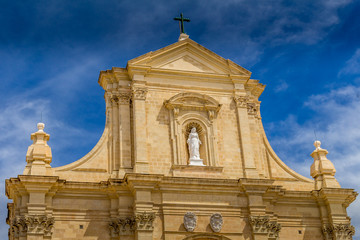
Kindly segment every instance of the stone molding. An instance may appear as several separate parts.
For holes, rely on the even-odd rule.
[[[331,240],[335,239],[348,240],[352,240],[352,236],[355,234],[355,229],[352,225],[348,224],[327,224],[323,225],[322,231],[325,238],[325,240]]]
[[[109,224],[109,229],[111,238],[112,237],[117,237],[120,235],[133,235],[136,228],[136,222],[134,217],[120,217],[118,218],[112,219]]]
[[[147,92],[148,92],[147,88],[133,88],[132,91],[132,99],[135,100],[145,100],[146,98]]]
[[[269,216],[250,216],[249,221],[252,228],[254,234],[267,234],[268,238],[269,239],[273,240],[277,240],[279,236],[279,233],[281,229],[281,225],[279,224],[275,221],[270,221]]]
[[[26,215],[24,216],[18,216],[13,219],[11,227],[11,230],[14,236],[14,237],[23,236],[27,234],[27,233],[47,236],[51,236],[52,234],[52,229],[54,225],[54,219],[53,217],[49,217],[42,215]]]

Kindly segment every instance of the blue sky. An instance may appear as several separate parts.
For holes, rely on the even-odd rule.
[[[287,1],[264,0],[244,1],[236,0],[222,1],[210,0],[146,1],[142,0],[76,1],[0,1],[0,92],[0,181],[21,174],[24,168],[27,146],[31,144],[30,134],[36,130],[36,123],[42,118],[46,125],[45,131],[51,134],[50,144],[54,156],[52,166],[58,166],[75,161],[91,150],[102,134],[105,120],[105,107],[102,88],[97,83],[99,71],[119,67],[125,67],[128,60],[176,42],[179,35],[178,23],[172,20],[181,12],[192,21],[185,24],[185,29],[192,39],[223,57],[230,59],[252,72],[252,78],[258,79],[267,86],[261,98],[261,113],[266,133],[273,148],[284,162],[298,172],[308,177],[313,159],[309,155],[313,150],[314,130],[323,147],[329,151],[328,159],[332,160],[337,170],[336,176],[342,187],[360,189],[358,177],[360,170],[360,19],[360,2],[348,0],[309,0]],[[6,213],[6,196],[0,195],[0,238],[4,240],[7,236]],[[360,238],[360,200],[356,200],[348,210],[358,231],[356,236]],[[4,193],[4,185],[0,184],[0,191]]]

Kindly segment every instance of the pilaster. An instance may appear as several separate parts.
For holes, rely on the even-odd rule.
[[[147,157],[147,137],[146,130],[147,126],[146,121],[146,108],[145,104],[146,96],[148,91],[143,82],[140,81],[144,79],[144,75],[134,75],[133,78],[134,82],[132,88],[132,95],[133,117],[133,142],[134,150],[133,148],[134,154],[134,172],[139,173],[149,173],[149,165]]]
[[[252,230],[253,240],[277,240],[281,229],[281,225],[277,223],[276,217],[267,215],[266,208],[264,201],[264,196],[267,192],[272,186],[273,180],[259,179],[240,179],[239,182],[242,188],[247,196],[248,200],[249,222]]]
[[[22,175],[17,178],[6,180],[6,193],[8,197],[14,199],[15,204],[12,211],[16,212],[11,219],[8,219],[8,224],[10,224],[10,234],[15,240],[30,239],[51,239],[53,225],[55,220],[52,215],[52,198],[56,191],[62,186],[63,182],[57,177]]]
[[[244,170],[244,174],[246,178],[259,178],[259,173],[256,167],[255,160],[252,143],[250,125],[248,113],[248,106],[249,98],[246,96],[235,96],[234,98],[236,105],[237,109],[238,127],[240,141],[241,145],[242,159]]]
[[[133,205],[134,217],[136,223],[135,238],[147,240],[153,239],[153,223],[156,218],[156,214],[153,209],[154,205],[152,196],[152,192],[156,189],[161,180],[163,176],[161,175],[154,175],[126,174],[125,177],[127,183],[134,197]]]

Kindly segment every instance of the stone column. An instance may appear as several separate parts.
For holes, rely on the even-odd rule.
[[[146,121],[146,112],[145,101],[147,93],[147,88],[143,85],[133,85],[132,90],[133,117],[133,121],[134,157],[134,172],[141,173],[149,173],[149,166],[147,156],[147,137],[146,130],[147,126]],[[139,76],[134,75],[134,80]]]
[[[244,170],[244,174],[246,178],[259,178],[259,174],[256,167],[253,149],[251,136],[251,132],[249,123],[248,108],[248,103],[249,99],[245,96],[235,96],[234,99],[237,107],[238,127],[239,135],[241,146],[242,158]]]

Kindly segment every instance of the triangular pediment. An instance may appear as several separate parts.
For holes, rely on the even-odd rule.
[[[227,75],[232,74],[239,75],[250,78],[251,72],[229,60],[225,59],[190,39],[186,39],[170,45],[154,52],[151,52],[131,60],[128,63],[128,67],[139,66],[151,69],[155,69],[184,72],[193,72],[215,74],[225,74]]]
[[[168,62],[160,66],[159,67],[159,68],[164,69],[174,70],[187,71],[204,72],[209,73],[215,73],[215,71],[205,64],[188,55],[185,55],[171,62]]]

